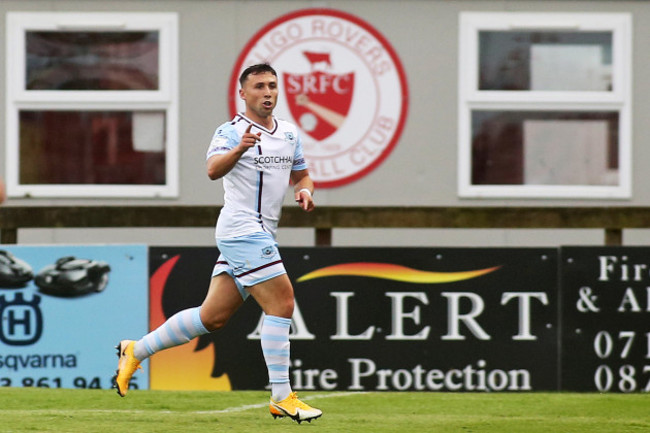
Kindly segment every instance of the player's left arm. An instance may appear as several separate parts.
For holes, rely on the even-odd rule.
[[[316,207],[313,199],[314,189],[314,183],[310,177],[307,169],[303,170],[295,170],[291,172],[291,180],[294,186],[294,193],[296,201],[302,209],[308,212],[312,211]]]

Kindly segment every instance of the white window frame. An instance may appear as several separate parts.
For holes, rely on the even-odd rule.
[[[594,199],[627,199],[631,197],[631,165],[632,155],[631,132],[631,80],[632,18],[628,13],[534,13],[462,12],[459,21],[459,46],[458,195],[463,198],[561,198]],[[471,180],[472,175],[471,114],[473,110],[556,111],[617,111],[619,115],[619,185],[472,185]],[[479,57],[479,31],[532,31],[606,31],[612,33],[612,54],[613,82],[612,91],[488,91],[478,89]]]
[[[6,142],[6,176],[7,192],[10,197],[178,197],[178,15],[174,13],[128,13],[8,12],[6,19]],[[157,111],[165,112],[165,185],[88,185],[75,184],[53,185],[23,185],[19,183],[19,111],[28,109],[47,110]],[[159,86],[157,90],[131,91],[86,91],[26,90],[26,58],[25,35],[30,31],[159,31]]]

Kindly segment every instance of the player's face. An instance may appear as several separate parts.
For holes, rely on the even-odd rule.
[[[249,75],[240,90],[240,96],[246,103],[247,114],[252,114],[261,118],[266,118],[271,115],[277,103],[278,89],[277,77],[268,71],[260,74]]]

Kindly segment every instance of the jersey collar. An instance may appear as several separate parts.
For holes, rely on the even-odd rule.
[[[252,124],[257,128],[271,135],[272,135],[276,132],[278,128],[278,124],[277,120],[274,115],[273,117],[272,115],[273,123],[273,128],[270,130],[262,126],[255,122],[254,122],[242,113],[238,113],[235,119],[233,120],[237,121],[241,119],[248,123]]]

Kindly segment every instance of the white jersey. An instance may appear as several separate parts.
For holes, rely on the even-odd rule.
[[[216,239],[232,238],[266,230],[275,237],[284,199],[289,183],[291,171],[308,169],[304,158],[301,140],[296,126],[289,122],[273,117],[273,128],[269,130],[255,123],[242,114],[237,114],[232,121],[225,123],[217,128],[211,141],[207,154],[208,159],[214,155],[226,153],[237,146],[249,125],[254,124],[250,132],[254,134],[261,132],[261,140],[243,154],[232,170],[223,177],[224,193],[224,204],[217,222],[216,231]]]

